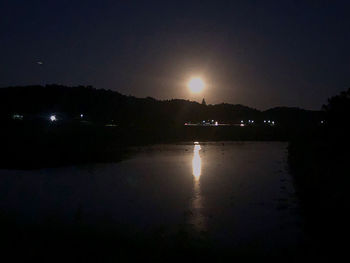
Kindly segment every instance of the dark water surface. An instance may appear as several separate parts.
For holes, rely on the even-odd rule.
[[[188,143],[173,145],[163,145],[135,148],[131,158],[118,163],[84,165],[26,171],[0,170],[0,211],[13,215],[19,224],[44,223],[50,218],[65,224],[74,224],[77,218],[88,225],[109,228],[124,226],[132,231],[151,232],[161,228],[170,233],[185,225],[192,229],[194,234],[205,234],[221,246],[254,247],[264,251],[289,249],[297,247],[303,235],[300,226],[301,222],[291,177],[288,171],[286,159],[286,143],[274,142],[226,142],[222,143]]]

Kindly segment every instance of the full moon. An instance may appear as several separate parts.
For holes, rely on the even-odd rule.
[[[198,77],[194,77],[196,78],[191,78],[189,82],[188,83],[188,87],[192,93],[199,93],[204,89],[205,85],[204,81],[200,78]]]

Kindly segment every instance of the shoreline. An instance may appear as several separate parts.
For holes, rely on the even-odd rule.
[[[97,162],[117,162],[125,158],[129,153],[129,147],[162,144],[169,144],[198,141],[205,142],[221,142],[230,141],[234,142],[257,141],[276,141],[287,142],[292,135],[281,127],[188,127],[183,126],[130,128],[126,127],[108,127],[93,125],[88,126],[79,124],[53,124],[41,123],[37,124],[19,123],[13,123],[4,127],[0,132],[0,141],[2,145],[2,157],[0,161],[0,168],[13,169],[31,169],[47,167],[53,167],[71,164],[79,164]]]

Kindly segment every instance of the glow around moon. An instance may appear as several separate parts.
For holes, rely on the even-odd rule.
[[[205,83],[204,82],[201,78],[197,77],[194,77],[193,79],[192,77],[188,83],[188,87],[192,93],[198,93],[202,92],[205,87]]]

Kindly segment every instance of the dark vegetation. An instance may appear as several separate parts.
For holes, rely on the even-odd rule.
[[[282,107],[261,111],[240,105],[224,104],[208,105],[190,101],[176,99],[162,101],[151,98],[136,98],[108,90],[100,90],[89,87],[67,87],[56,85],[44,86],[11,87],[0,89],[0,116],[1,126],[0,137],[3,157],[0,162],[0,167],[17,168],[30,168],[84,162],[114,161],[125,157],[127,146],[154,143],[164,143],[184,141],[247,140],[275,140],[286,141],[305,130],[317,126],[323,118],[321,112]],[[187,122],[195,123],[212,119],[232,126],[207,127],[199,126],[183,126]],[[231,124],[238,124],[242,121],[255,120],[254,124],[241,127]],[[273,126],[264,124],[263,120],[272,120],[277,124]],[[54,114],[58,120],[52,123],[48,118]],[[13,118],[14,114],[24,116],[21,120]]]
[[[292,139],[289,146],[289,159],[295,180],[298,194],[300,197],[303,211],[306,216],[307,229],[314,240],[317,240],[320,251],[330,254],[332,258],[337,256],[346,254],[347,248],[347,243],[342,239],[346,234],[349,229],[349,204],[350,168],[349,164],[350,156],[349,150],[350,144],[350,129],[349,125],[350,107],[350,88],[349,90],[329,99],[328,104],[323,106],[325,120],[324,124],[316,129],[310,130]]]
[[[258,122],[264,119],[274,118],[277,122],[290,127],[294,127],[301,124],[306,125],[319,116],[318,112],[307,111],[296,108],[275,108],[262,112],[255,109],[240,105],[234,105],[225,103],[214,105],[208,105],[190,101],[177,99],[160,101],[150,97],[144,98],[137,98],[130,96],[126,96],[114,91],[108,90],[100,90],[89,87],[67,87],[55,85],[38,86],[0,88],[0,115],[2,119],[10,118],[13,113],[23,114],[25,119],[29,120],[42,118],[45,119],[52,113],[58,114],[62,121],[68,122],[73,121],[78,119],[80,114],[84,114],[84,120],[102,124],[108,123],[113,120],[119,125],[125,127],[162,126],[169,127],[167,126],[175,127],[189,121],[198,122],[203,120],[214,119],[224,123],[239,123],[242,119],[246,120],[253,119]]]

